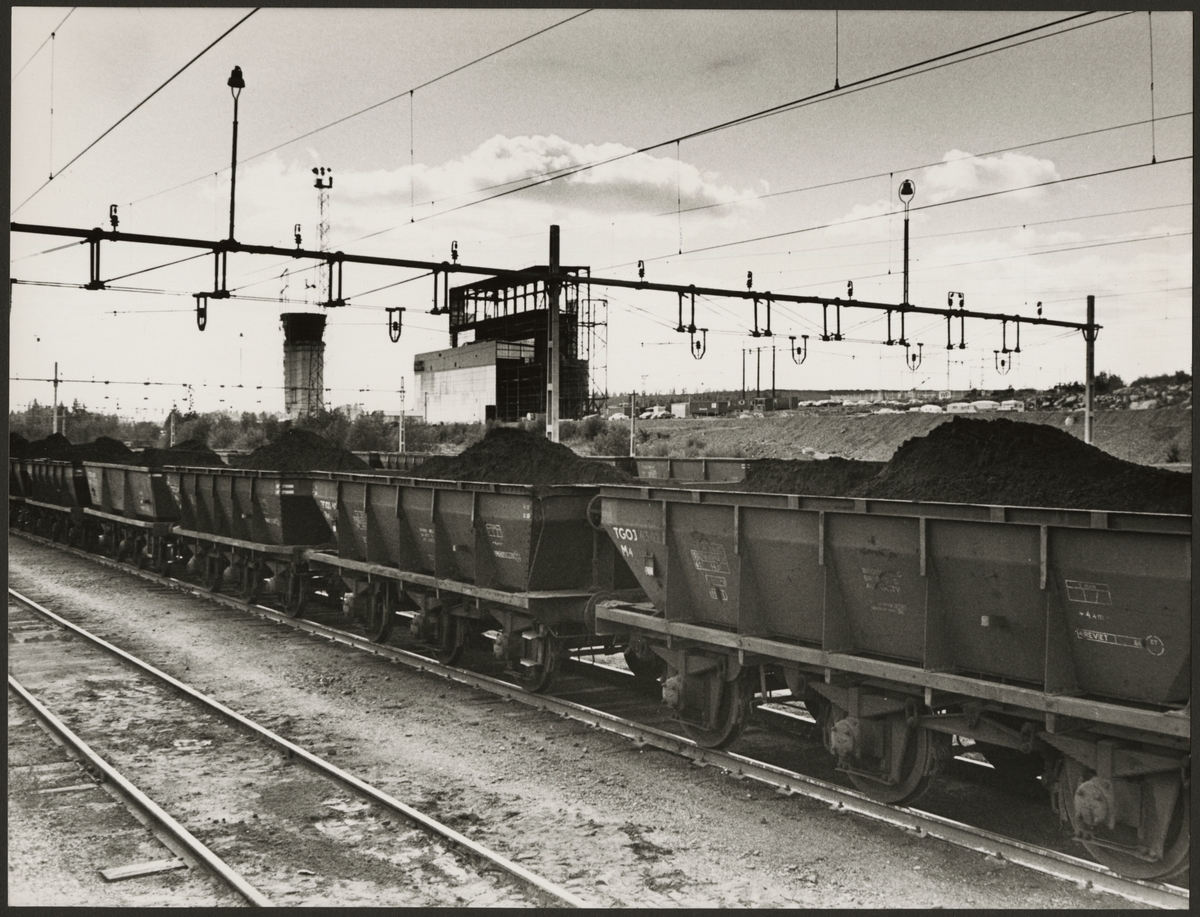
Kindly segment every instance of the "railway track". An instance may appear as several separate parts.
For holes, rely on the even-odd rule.
[[[607,712],[565,697],[531,693],[504,679],[453,666],[444,666],[426,656],[390,645],[380,645],[341,628],[306,619],[296,619],[268,607],[250,604],[231,596],[213,594],[190,582],[166,578],[56,543],[52,546],[144,578],[168,585],[300,630],[466,685],[488,691],[503,698],[553,713],[626,738],[636,746],[657,748],[688,759],[698,766],[719,768],[740,779],[750,779],[770,786],[783,795],[799,795],[818,800],[834,810],[892,825],[916,837],[933,838],[1097,891],[1158,908],[1188,908],[1189,891],[1172,885],[1127,879],[1091,862],[914,808],[884,805],[861,794],[781,766],[734,753],[703,748],[673,731]],[[52,544],[33,535],[34,540]]]
[[[121,796],[152,822],[195,862],[203,864],[251,904],[258,906],[392,901],[409,907],[480,903],[513,906],[584,906],[582,899],[217,702],[10,589],[8,610],[10,671],[9,686],[103,780],[116,786]],[[155,788],[145,793],[105,758],[113,758]],[[332,888],[321,888],[321,874],[336,876]],[[507,875],[499,883],[496,869]]]

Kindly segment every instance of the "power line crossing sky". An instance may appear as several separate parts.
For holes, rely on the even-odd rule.
[[[904,219],[897,186],[912,179],[910,301],[944,306],[948,290],[962,291],[971,310],[1033,315],[1038,301],[1052,317],[1082,322],[1088,292],[1098,297],[1097,368],[1132,378],[1191,368],[1192,16],[1154,12],[1152,95],[1150,13],[842,11],[808,11],[260,9],[162,86],[251,8],[17,8],[13,11],[10,211],[15,222],[104,228],[115,202],[122,231],[216,239],[228,234],[232,99],[226,81],[234,64],[246,74],[238,109],[237,239],[292,248],[294,223],[316,248],[317,199],[311,168],[333,168],[329,218],[332,250],[442,261],[456,241],[461,262],[519,268],[546,262],[549,225],[561,225],[563,263],[590,266],[594,275],[633,278],[642,259],[650,281],[741,289],[750,270],[757,290],[833,296],[900,302]],[[48,379],[57,360],[68,378],[193,383],[197,409],[281,410],[282,336],[277,315],[314,301],[312,264],[234,254],[228,262],[232,300],[210,302],[207,331],[196,330],[192,293],[212,288],[212,260],[136,245],[104,245],[102,273],[118,290],[87,292],[87,246],[56,244],[53,237],[11,236],[10,377]],[[885,347],[884,316],[848,310],[855,340],[813,344],[802,367],[781,356],[778,384],[783,388],[1042,387],[1083,378],[1083,338],[1026,327],[1012,371],[1003,377],[981,369],[1001,342],[999,325],[968,322],[969,357],[931,356],[917,373],[906,369],[903,348]],[[351,308],[330,314],[325,384],[370,409],[395,410],[401,386],[411,394],[413,355],[449,346],[444,317],[428,316],[432,282],[409,272],[352,266],[344,275]],[[749,303],[698,301],[696,323],[712,329],[705,359],[691,359],[688,335],[675,334],[675,296],[595,287],[591,296],[609,298],[607,373],[609,391],[738,388],[743,348],[754,347]],[[821,326],[820,307],[790,306],[773,315],[777,346]],[[122,396],[121,410],[165,411],[178,397],[168,385]],[[59,396],[111,410],[114,393],[79,381]],[[10,382],[10,405],[50,399],[47,382]],[[388,341],[385,308],[407,308],[401,342]],[[928,330],[926,353],[944,346],[944,321],[911,324]],[[710,128],[779,108],[786,109],[710,133]]]

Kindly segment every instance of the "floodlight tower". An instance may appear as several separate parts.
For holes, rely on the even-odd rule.
[[[328,242],[329,222],[328,218],[329,192],[332,186],[332,168],[315,167],[311,170],[315,176],[314,186],[319,192],[318,246],[321,252],[329,251]],[[329,266],[328,261],[322,260],[318,267],[317,287],[318,291],[318,302],[323,303],[332,298],[330,291]]]

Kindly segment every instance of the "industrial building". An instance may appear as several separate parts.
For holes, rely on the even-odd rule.
[[[544,279],[492,278],[448,290],[450,348],[415,355],[416,410],[430,423],[498,421],[509,422],[546,411],[550,309]],[[580,298],[591,270],[585,267],[563,267],[559,270],[579,279],[561,283],[559,320],[561,365],[559,408],[561,418],[579,417],[595,409],[589,390],[589,362],[581,338],[591,325],[589,300]],[[528,268],[527,273],[548,273],[547,265]],[[459,344],[468,335],[472,340]]]

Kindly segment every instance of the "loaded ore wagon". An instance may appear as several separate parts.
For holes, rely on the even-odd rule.
[[[385,640],[397,610],[410,614],[412,631],[447,663],[458,660],[468,636],[500,625],[493,642],[496,656],[507,660],[526,688],[543,690],[564,655],[595,647],[585,614],[599,592],[641,594],[607,538],[589,523],[588,507],[597,495],[597,488],[585,486],[542,486],[415,479],[332,472],[313,481],[314,496],[336,538],[336,551],[309,552],[306,556],[312,571],[325,571],[340,580],[347,611],[363,606],[374,639]]]
[[[1146,491],[1128,494],[1136,470],[1122,469],[1121,494],[1135,501],[1186,501],[1186,512],[1142,512],[609,485],[601,487],[602,524],[647,595],[645,602],[601,601],[594,612],[597,632],[628,634],[664,663],[663,697],[697,743],[721,748],[737,740],[757,693],[780,680],[809,707],[840,770],[860,791],[885,802],[916,800],[951,753],[951,738],[970,739],[996,767],[1043,775],[1057,810],[1095,859],[1128,876],[1167,879],[1187,868],[1190,766],[1191,544],[1190,482],[1149,468]],[[898,452],[889,469],[858,490],[913,486],[903,467],[922,462],[944,493],[963,487],[1008,486],[977,464],[942,477],[937,462]],[[1064,473],[1073,478],[1090,458],[1085,454]]]

